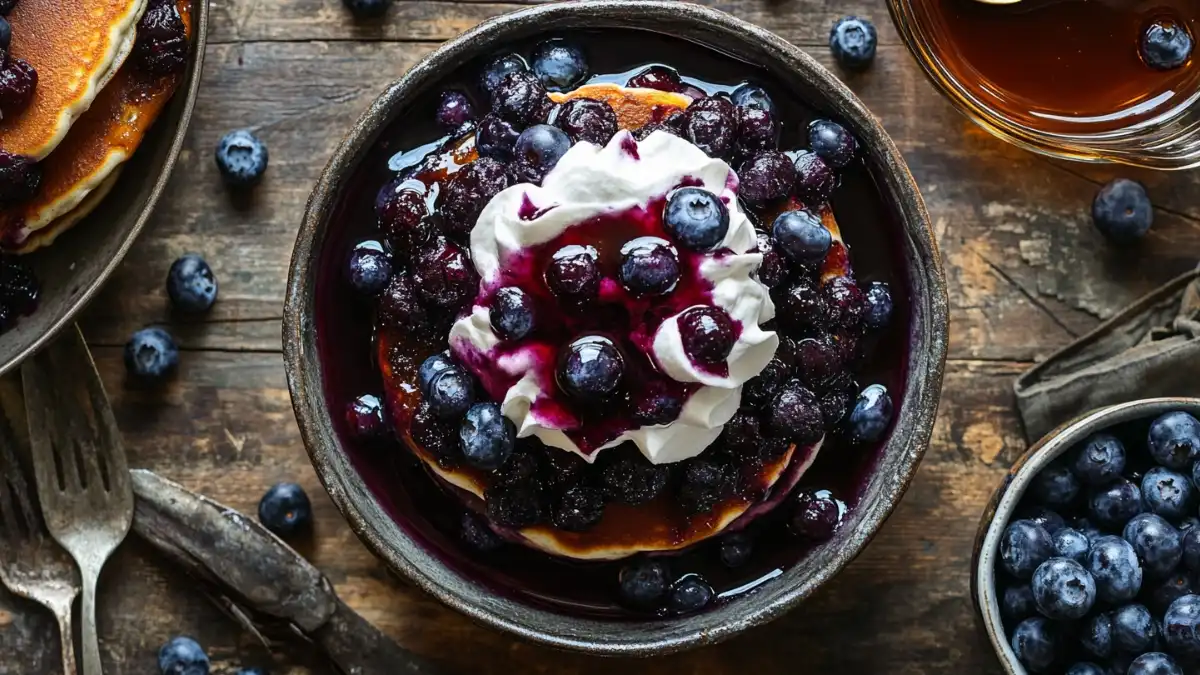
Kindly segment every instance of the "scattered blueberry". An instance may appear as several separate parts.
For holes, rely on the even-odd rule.
[[[531,67],[533,72],[548,90],[559,92],[573,89],[583,82],[588,75],[588,66],[582,51],[572,43],[557,38],[543,43],[536,48],[531,59]]]
[[[1183,675],[1183,671],[1169,655],[1159,652],[1148,652],[1138,656],[1132,661],[1125,675]]]
[[[1158,20],[1150,24],[1143,33],[1140,45],[1140,54],[1147,65],[1158,70],[1168,70],[1177,68],[1185,64],[1190,57],[1193,47],[1193,41],[1185,26],[1168,20]]]
[[[1053,508],[1064,507],[1070,505],[1078,495],[1080,490],[1079,481],[1068,468],[1060,466],[1050,466],[1038,473],[1031,482],[1030,489],[1034,497],[1044,504]]]
[[[680,268],[676,254],[669,244],[661,239],[649,237],[640,237],[625,244],[621,250],[622,259],[619,274],[620,279],[625,288],[638,295],[657,295],[669,292],[675,287],[680,275]]]
[[[1143,571],[1134,548],[1125,540],[1116,536],[1103,536],[1092,542],[1085,567],[1093,577],[1097,591],[1097,597],[1104,602],[1113,603],[1127,602],[1135,597],[1142,587]]]
[[[1141,493],[1139,488],[1131,482],[1120,477],[1107,485],[1094,491],[1091,496],[1089,504],[1089,514],[1101,526],[1116,529],[1122,528],[1127,521],[1142,511]]]
[[[811,208],[815,208],[828,202],[833,192],[839,184],[838,176],[822,157],[814,152],[801,152],[797,157],[794,163],[796,178],[794,189],[796,194],[803,204]]]
[[[201,646],[193,639],[186,637],[175,637],[161,647],[158,654],[158,665],[161,675],[210,675],[210,661]]]
[[[1163,632],[1167,648],[1171,653],[1180,658],[1191,661],[1200,659],[1200,595],[1185,595],[1171,604],[1164,616],[1163,623]]]
[[[450,367],[438,373],[430,380],[426,397],[434,414],[445,420],[454,420],[462,417],[475,402],[474,384],[470,375],[459,367]]]
[[[719,556],[722,563],[728,568],[737,568],[748,562],[753,551],[753,541],[745,532],[737,532],[724,537],[720,543]]]
[[[685,310],[679,317],[677,323],[684,351],[692,361],[706,365],[715,365],[725,362],[736,343],[737,337],[733,322],[725,310],[714,306],[702,305]]]
[[[1186,514],[1191,512],[1194,506],[1194,486],[1188,477],[1164,467],[1154,467],[1147,471],[1141,482],[1141,490],[1144,503],[1148,510],[1172,521],[1182,519]]]
[[[1153,421],[1148,432],[1148,443],[1150,455],[1160,464],[1169,468],[1180,470],[1188,467],[1200,457],[1200,422],[1186,412],[1178,411],[1164,414]]]
[[[859,17],[849,16],[840,19],[835,22],[830,33],[829,44],[833,56],[840,66],[848,70],[855,71],[865,70],[873,62],[876,53],[877,41],[876,29],[870,21]]]
[[[1060,643],[1061,639],[1055,626],[1045,618],[1035,617],[1024,620],[1015,627],[1011,639],[1011,647],[1018,660],[1031,671],[1038,673],[1048,670],[1056,661],[1061,647]]]
[[[712,602],[715,597],[715,593],[711,586],[701,577],[696,574],[688,574],[677,580],[670,588],[667,603],[667,607],[670,612],[677,615],[693,613],[702,609]]]
[[[634,609],[645,611],[651,611],[662,605],[668,590],[668,571],[663,563],[652,560],[642,560],[628,564],[620,570],[618,577],[620,596],[625,604]]]
[[[359,440],[373,440],[382,437],[386,429],[383,404],[377,396],[370,394],[365,394],[357,397],[348,404],[346,412],[346,419],[348,427],[353,437]]]
[[[584,400],[599,401],[614,395],[622,384],[625,366],[624,359],[612,342],[605,338],[592,336],[578,339],[570,344],[561,355],[557,375],[560,387],[571,396]]]
[[[809,125],[808,134],[810,149],[824,160],[831,167],[837,169],[844,167],[853,160],[857,152],[857,143],[853,136],[841,125],[828,120],[815,120]]]
[[[129,374],[147,381],[161,380],[177,369],[179,361],[179,352],[173,338],[162,328],[152,327],[136,331],[124,347],[124,359],[126,370]]]
[[[694,187],[686,187],[671,192],[664,215],[664,226],[674,239],[683,247],[698,251],[707,251],[712,249],[723,241],[728,231],[730,219],[729,212],[724,204],[716,195],[703,189]]]
[[[454,90],[449,90],[442,93],[435,113],[435,117],[438,124],[444,131],[451,133],[458,131],[467,123],[475,121],[476,117],[473,106],[469,98],[462,92]]]
[[[1064,558],[1051,558],[1039,566],[1032,575],[1031,586],[1037,606],[1042,615],[1055,620],[1071,620],[1081,618],[1091,610],[1096,598],[1096,590],[1094,581],[1089,573],[1076,561]]]
[[[469,464],[481,470],[493,470],[499,468],[511,454],[515,443],[516,430],[512,423],[502,414],[498,403],[475,403],[467,412],[459,429],[459,436],[462,453]]]
[[[1120,476],[1125,469],[1126,455],[1122,443],[1115,437],[1109,434],[1099,433],[1088,439],[1077,455],[1073,466],[1076,474],[1082,482],[1094,486],[1101,486]]]
[[[210,267],[203,258],[195,254],[186,254],[175,261],[170,268],[167,280],[167,291],[174,307],[185,312],[196,313],[207,311],[215,302],[217,295],[217,283]]]
[[[259,520],[267,529],[279,536],[284,538],[312,528],[312,508],[309,498],[301,487],[294,483],[279,483],[270,488],[261,499],[258,508]]]
[[[832,245],[833,240],[831,232],[823,225],[819,217],[809,210],[796,210],[783,212],[775,220],[772,227],[772,238],[781,251],[795,262],[814,264],[824,260]]]
[[[383,16],[391,5],[393,0],[343,0],[344,4],[357,19],[366,19],[377,18]]]
[[[490,96],[508,74],[516,72],[527,72],[529,68],[525,61],[520,55],[513,53],[497,56],[481,71],[480,88]]]
[[[493,330],[502,338],[508,340],[520,340],[528,336],[535,327],[534,303],[531,297],[518,287],[510,286],[498,289],[493,296],[490,306],[490,320]]]
[[[596,297],[600,287],[600,274],[597,251],[589,246],[569,245],[554,253],[545,273],[545,279],[548,287],[559,299],[567,302],[582,304]]]
[[[366,295],[376,295],[386,287],[391,278],[392,270],[391,257],[379,241],[367,240],[356,245],[350,255],[348,266],[348,280],[355,290]],[[209,271],[208,278],[211,285],[211,296],[209,304],[216,299],[216,284]],[[206,264],[204,269],[208,269]]]
[[[514,145],[513,154],[515,159],[514,170],[521,181],[539,184],[545,176],[571,147],[571,141],[565,132],[558,128],[547,124],[537,124],[526,129],[519,135]]]
[[[878,330],[884,327],[889,323],[893,309],[893,301],[888,283],[881,281],[874,281],[869,284],[864,294],[866,305],[863,322],[868,329]]]
[[[850,440],[855,443],[875,443],[881,439],[891,423],[894,409],[892,400],[886,388],[879,384],[872,384],[862,390],[849,417],[848,432]]]
[[[1051,536],[1057,556],[1073,560],[1082,564],[1086,561],[1087,553],[1090,547],[1090,543],[1088,537],[1079,531],[1071,528],[1062,528]]]
[[[1153,212],[1151,203],[1142,183],[1118,177],[1105,185],[1097,192],[1092,204],[1092,215],[1094,226],[1110,241],[1120,244],[1130,244],[1142,238],[1149,230],[1153,222]]]
[[[223,136],[216,148],[215,158],[218,169],[227,184],[234,187],[249,187],[259,182],[268,166],[268,153],[266,145],[248,130],[235,130]]]
[[[1118,608],[1112,612],[1113,642],[1116,650],[1134,654],[1141,653],[1153,649],[1158,638],[1158,627],[1151,613],[1145,606],[1138,604],[1130,604]]]
[[[1080,643],[1086,653],[1102,660],[1110,658],[1113,654],[1113,628],[1111,615],[1107,613],[1099,613],[1084,621],[1080,634]]]
[[[1133,547],[1142,563],[1144,572],[1149,576],[1161,578],[1169,574],[1180,562],[1182,555],[1181,542],[1179,532],[1163,518],[1153,513],[1142,513],[1132,518],[1124,527],[1123,536]]]

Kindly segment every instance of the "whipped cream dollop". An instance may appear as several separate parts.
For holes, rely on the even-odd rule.
[[[711,158],[689,141],[660,131],[638,143],[628,131],[620,131],[604,148],[584,141],[573,146],[547,174],[542,185],[518,184],[501,191],[485,206],[470,235],[471,257],[481,279],[481,297],[506,283],[504,272],[507,266],[528,265],[528,251],[561,237],[570,228],[614,214],[660,208],[671,191],[683,186],[701,187],[720,197],[730,215],[728,233],[713,253],[704,254],[696,267],[704,285],[710,287],[707,303],[724,309],[739,328],[737,340],[723,367],[696,365],[684,350],[678,320],[687,306],[662,321],[651,336],[630,335],[627,342],[642,346],[657,370],[689,391],[678,419],[667,424],[625,428],[596,447],[583,450],[575,441],[578,422],[555,413],[555,405],[544,405],[563,398],[553,375],[554,346],[538,343],[505,345],[492,329],[487,303],[481,300],[451,327],[450,349],[500,402],[503,413],[515,424],[519,437],[535,436],[549,446],[576,453],[591,463],[602,450],[630,441],[654,464],[676,462],[701,454],[717,437],[738,408],[743,384],[763,370],[778,349],[779,336],[759,326],[775,316],[768,290],[753,276],[760,263],[755,228],[737,202],[738,177],[723,160]]]

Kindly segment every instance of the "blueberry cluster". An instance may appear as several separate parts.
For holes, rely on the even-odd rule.
[[[1195,586],[1200,565],[1200,520],[1196,517],[1200,476],[1200,422],[1185,412],[1171,412],[1154,419],[1136,455],[1115,435],[1100,432],[1037,475],[1028,487],[1033,503],[1023,505],[1022,517],[1008,524],[1000,542],[998,567],[1002,574],[1001,611],[1017,658],[1032,673],[1175,675],[1200,662],[1200,597]]]
[[[150,384],[161,384],[178,369],[179,361],[179,349],[174,339],[166,329],[159,327],[146,327],[135,332],[125,346],[123,355],[126,369],[132,378],[140,382]],[[214,272],[204,258],[197,254],[189,253],[178,258],[169,269],[166,281],[166,290],[174,312],[185,315],[193,315],[206,312],[211,309],[217,298],[218,286]]]
[[[13,256],[0,256],[0,334],[9,330],[16,324],[19,317],[28,315],[36,309],[40,294],[40,285],[31,268],[20,258]]]
[[[137,26],[133,55],[137,60],[138,66],[145,72],[155,76],[172,74],[180,72],[186,63],[189,47],[185,26],[174,0],[151,0],[144,12]]]
[[[38,75],[36,69],[23,59],[12,57],[10,51],[12,36],[11,25],[4,16],[0,16],[0,118],[8,119],[19,114],[27,108],[31,101],[38,82]],[[6,15],[16,3],[11,1],[4,9],[2,14]]]
[[[211,662],[201,645],[192,638],[184,636],[180,636],[171,639],[160,648],[158,655],[158,668],[161,675],[209,675],[211,671]],[[266,670],[254,667],[240,668],[235,671],[236,675],[266,675]]]

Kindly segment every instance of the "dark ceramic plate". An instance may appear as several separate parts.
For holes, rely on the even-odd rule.
[[[208,0],[193,0],[195,17],[191,54],[185,78],[130,160],[126,164],[113,189],[96,209],[64,234],[52,245],[25,256],[42,285],[39,307],[32,315],[22,318],[14,328],[0,337],[0,374],[7,372],[46,343],[82,309],[121,261],[150,216],[161,193],[169,178],[187,131],[199,86],[209,18]]]
[[[330,496],[363,541],[392,568],[452,607],[484,623],[542,643],[607,655],[660,654],[715,642],[776,617],[805,598],[847,565],[864,547],[896,505],[910,481],[927,446],[940,393],[947,339],[947,303],[945,282],[928,217],[917,188],[901,156],[878,122],[840,81],[803,52],[773,34],[715,10],[684,3],[631,0],[580,1],[539,6],[491,20],[440,47],[390,87],[369,108],[336,151],[311,196],[294,250],[285,305],[284,346],[287,372],[295,410],[312,461]],[[317,285],[322,250],[332,238],[339,204],[356,187],[350,184],[386,128],[468,62],[534,37],[582,29],[632,29],[650,31],[688,41],[762,68],[818,110],[847,124],[865,147],[866,160],[887,208],[894,213],[898,267],[911,296],[907,353],[907,378],[894,431],[863,479],[859,500],[834,538],[763,586],[694,616],[655,620],[628,618],[616,620],[560,613],[489,585],[452,564],[426,545],[411,522],[393,518],[358,472],[334,427],[325,394],[325,365],[318,358]]]

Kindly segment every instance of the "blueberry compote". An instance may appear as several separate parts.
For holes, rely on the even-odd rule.
[[[869,384],[883,385],[898,408],[906,374],[909,303],[894,220],[852,135],[812,123],[824,117],[803,101],[820,95],[783,85],[763,69],[682,41],[636,31],[556,34],[570,49],[539,49],[541,40],[511,45],[511,53],[468,63],[394,122],[348,182],[322,250],[315,315],[327,400],[362,478],[403,527],[453,566],[489,584],[495,591],[568,613],[613,617],[692,612],[748,591],[797,563],[813,544],[829,537],[857,505],[865,475],[877,460],[879,416],[893,411],[858,395]],[[774,360],[744,387],[741,407],[719,439],[694,459],[654,466],[631,446],[603,450],[594,462],[513,434],[510,423],[495,416],[494,383],[464,389],[456,372],[474,370],[449,358],[428,358],[446,351],[450,325],[476,302],[489,306],[497,336],[552,335],[562,357],[546,363],[585,362],[589,367],[558,379],[571,411],[583,416],[579,447],[607,424],[668,424],[677,417],[688,386],[663,377],[608,329],[612,322],[655,321],[628,308],[705,301],[707,290],[689,272],[713,236],[702,199],[685,209],[693,218],[662,227],[664,203],[580,229],[533,258],[542,275],[514,273],[505,284],[482,292],[470,258],[469,230],[490,198],[516,182],[539,182],[562,156],[564,143],[611,140],[619,125],[643,140],[655,129],[680,136],[740,171],[742,207],[754,222],[764,260],[757,279],[771,290],[777,318],[765,327],[783,338]],[[676,541],[687,528],[716,526],[714,514],[735,503],[743,510],[766,500],[772,508],[702,543],[670,554],[591,562],[550,555],[513,541],[518,530],[532,526],[571,546],[653,527],[662,542]],[[693,98],[648,99],[640,107],[613,98],[607,104],[554,104],[545,93],[596,84],[631,83]],[[392,256],[392,280],[374,297],[355,290],[346,269],[353,248],[367,240],[382,240]],[[688,356],[717,369],[739,327],[697,314]],[[394,440],[360,442],[345,415],[365,393],[386,399]],[[790,443],[801,462],[806,443],[824,434],[824,448],[790,495],[763,491],[764,475],[784,471]],[[448,134],[441,112],[447,90],[463,93],[473,114]],[[795,217],[776,227],[778,214],[803,209],[836,224],[840,237],[822,237],[809,218]],[[483,484],[487,502],[432,476],[433,468]],[[852,431],[852,418],[871,429]]]

